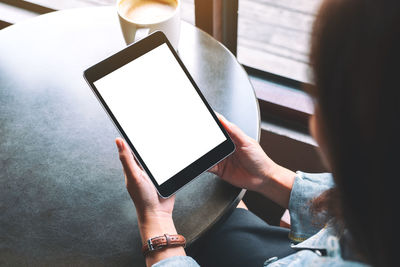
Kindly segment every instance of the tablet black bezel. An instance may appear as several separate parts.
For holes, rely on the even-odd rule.
[[[165,36],[161,31],[157,31],[143,39],[127,47],[113,55],[96,64],[84,71],[84,76],[87,82],[120,133],[130,147],[137,160],[153,182],[159,194],[164,198],[169,197],[185,185],[231,154],[235,150],[235,146],[228,134],[207,102],[197,85],[172,46]],[[141,56],[164,43],[168,46],[170,50],[190,81],[221,130],[227,139],[216,147],[160,185],[159,185],[155,179],[133,144],[98,91],[94,84],[98,80],[135,59]]]

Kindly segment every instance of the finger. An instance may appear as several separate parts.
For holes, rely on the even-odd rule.
[[[244,144],[247,140],[249,137],[236,125],[227,120],[224,116],[218,113],[216,113],[216,114],[219,119],[221,123],[227,131],[229,135],[235,143],[236,144]]]
[[[224,174],[222,173],[227,160],[229,159],[227,158],[225,159],[214,166],[207,171],[209,172],[216,175],[221,177]]]
[[[216,165],[214,166],[207,171],[214,174],[217,174],[218,170],[218,166]]]
[[[134,154],[132,152],[131,155],[136,164],[140,169],[142,171],[144,171],[143,167],[140,165],[136,157],[132,155]]]
[[[141,170],[137,163],[134,159],[133,156],[123,140],[120,138],[116,138],[116,140],[115,140],[119,153],[119,157],[121,162],[124,169],[124,171],[128,179],[127,182],[131,179],[135,180],[136,182],[139,177],[140,177],[141,171]]]

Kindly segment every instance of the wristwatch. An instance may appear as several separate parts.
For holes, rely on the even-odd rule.
[[[163,235],[150,238],[144,243],[142,249],[142,253],[145,255],[150,252],[164,248],[171,247],[177,247],[181,246],[185,247],[186,243],[186,239],[181,235],[171,235],[165,234]]]

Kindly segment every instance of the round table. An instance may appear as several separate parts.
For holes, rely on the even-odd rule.
[[[125,47],[116,12],[113,7],[97,7],[61,11],[47,14],[9,27],[0,31],[0,253],[0,265],[61,266],[115,265],[122,266],[137,266],[144,265],[134,206],[125,188],[122,170],[114,142],[117,132],[83,78],[83,70]],[[259,139],[260,119],[257,100],[246,73],[236,59],[226,48],[202,31],[182,21],[179,55],[214,110],[224,115],[255,139]],[[196,179],[177,194],[176,203],[173,215],[178,232],[184,235],[190,243],[201,235],[237,204],[245,192],[207,173]]]

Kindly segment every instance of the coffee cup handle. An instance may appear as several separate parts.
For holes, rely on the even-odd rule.
[[[135,33],[134,40],[135,42],[144,38],[149,34],[150,30],[150,28],[138,28]]]

